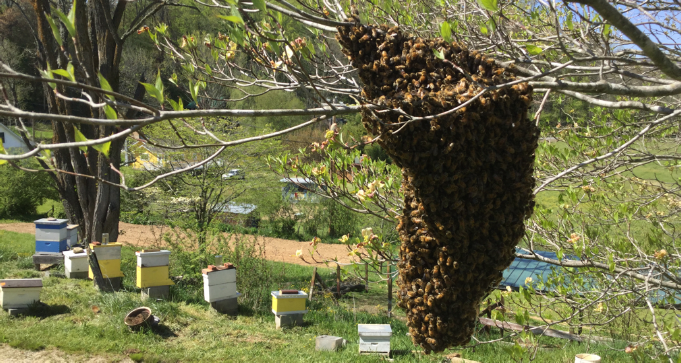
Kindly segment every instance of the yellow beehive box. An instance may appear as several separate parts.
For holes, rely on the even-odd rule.
[[[169,278],[169,266],[142,267],[138,266],[136,268],[136,286],[140,288],[152,287],[156,286],[160,286],[175,285]]]
[[[272,312],[277,315],[303,314],[307,312],[306,307],[306,301],[309,295],[299,290],[297,294],[283,294],[278,291],[271,291],[272,299]]]
[[[121,260],[119,259],[117,260],[102,260],[98,261],[99,263],[100,270],[102,274],[103,278],[116,278],[124,276],[121,270]],[[88,277],[92,280],[94,277],[91,267],[88,267]]]

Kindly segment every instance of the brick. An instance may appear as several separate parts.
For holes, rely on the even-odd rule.
[[[231,315],[233,316],[238,314],[238,306],[237,297],[232,297],[234,298],[229,298],[213,302],[210,303],[212,309],[217,312],[223,314]]]
[[[275,321],[277,330],[283,327],[303,326],[303,314],[290,314],[288,315],[275,315]]]
[[[330,336],[326,335],[316,336],[315,351],[334,351],[338,349],[343,345],[344,340],[342,337]]]
[[[141,291],[141,297],[143,301],[148,298],[157,299],[168,299],[170,291],[170,285],[164,286],[157,286],[142,288]]]

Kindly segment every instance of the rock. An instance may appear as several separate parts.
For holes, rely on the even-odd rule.
[[[316,351],[334,351],[340,348],[343,344],[345,340],[343,338],[335,336],[322,335],[316,337],[316,342],[315,347]]]

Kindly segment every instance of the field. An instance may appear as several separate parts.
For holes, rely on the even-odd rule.
[[[0,315],[0,341],[21,349],[38,350],[55,348],[76,357],[101,356],[110,361],[120,361],[130,358],[136,361],[157,362],[215,361],[229,359],[237,361],[293,361],[364,362],[383,361],[379,356],[358,356],[358,339],[356,323],[390,323],[393,330],[391,345],[395,361],[443,362],[448,354],[458,352],[465,358],[485,362],[508,362],[509,358],[502,343],[483,345],[473,349],[458,349],[428,356],[419,353],[408,337],[403,313],[396,310],[393,319],[386,316],[387,287],[384,283],[372,284],[368,293],[349,293],[336,306],[329,294],[315,296],[305,317],[305,326],[281,330],[275,330],[274,317],[268,309],[267,291],[282,288],[308,288],[312,267],[274,262],[268,262],[275,276],[270,286],[262,286],[263,304],[256,308],[242,304],[237,318],[220,316],[212,312],[202,298],[202,283],[179,283],[171,288],[171,298],[167,301],[141,302],[138,289],[134,288],[134,247],[125,247],[123,251],[124,292],[99,294],[90,281],[65,279],[61,265],[43,272],[34,271],[30,256],[33,252],[34,237],[30,234],[0,231],[0,278],[44,278],[42,301],[47,306],[34,308],[28,316],[11,317],[5,313]],[[606,346],[574,343],[552,338],[540,338],[536,361],[555,362],[573,362],[575,353],[590,352],[621,361],[627,359],[621,349],[615,352]],[[140,305],[148,305],[161,320],[161,329],[132,334],[121,321],[127,312]],[[342,336],[348,341],[347,346],[337,353],[314,351],[315,336],[322,334]],[[335,278],[331,269],[320,268],[319,273],[327,283],[332,284]],[[479,335],[481,339],[493,338],[499,334],[493,328],[491,336]],[[173,276],[179,272],[174,266]]]

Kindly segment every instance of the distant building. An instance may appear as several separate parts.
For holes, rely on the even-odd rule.
[[[19,154],[27,152],[28,148],[21,137],[15,133],[8,127],[0,123],[0,139],[4,148],[8,154]]]
[[[313,192],[318,188],[315,182],[307,178],[294,177],[290,178],[284,178],[279,181],[286,184],[282,188],[282,196],[284,200],[289,200],[293,202],[301,201],[305,201],[313,203],[320,203],[321,197]]]
[[[150,170],[157,170],[163,167],[166,163],[163,157],[163,151],[149,146],[139,140],[128,147],[128,153],[126,153],[126,161],[133,169]]]
[[[225,223],[232,225],[240,225],[246,227],[253,227],[257,228],[259,226],[260,218],[257,211],[257,206],[252,204],[239,204],[230,202],[216,208],[222,213],[219,218]]]

